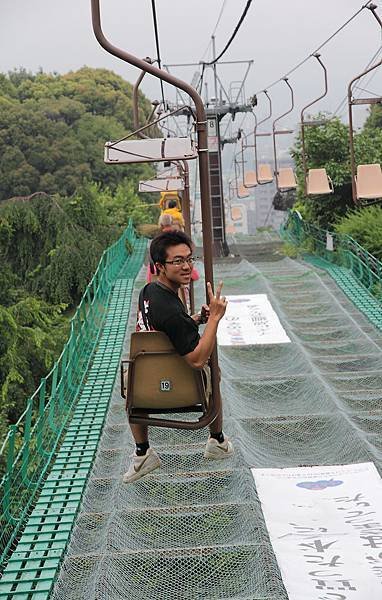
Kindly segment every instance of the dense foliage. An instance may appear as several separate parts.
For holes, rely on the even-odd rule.
[[[375,206],[365,207],[356,211],[351,211],[335,226],[335,230],[339,233],[348,235],[356,240],[363,247],[380,260],[382,260],[382,207],[373,205]]]
[[[0,443],[10,423],[14,423],[25,408],[25,401],[50,369],[57,358],[68,335],[70,318],[96,268],[104,249],[118,237],[131,217],[136,224],[157,220],[157,210],[147,205],[156,201],[151,194],[137,196],[137,180],[151,176],[152,168],[146,165],[112,167],[103,164],[103,145],[106,140],[120,138],[132,129],[131,85],[118,76],[106,70],[84,68],[79,71],[65,75],[39,73],[33,76],[23,70],[0,76]],[[139,101],[142,121],[146,120],[151,111],[150,103],[141,95]]]
[[[111,167],[103,163],[103,146],[105,141],[120,138],[133,128],[132,105],[131,101],[132,87],[119,76],[109,71],[101,69],[86,68],[63,75],[40,73],[33,75],[23,70],[0,76],[0,199],[42,191],[49,193],[72,194],[85,179],[98,182],[113,189],[127,176],[135,179],[150,170],[147,165]],[[151,113],[150,103],[140,94],[139,103],[142,121]]]

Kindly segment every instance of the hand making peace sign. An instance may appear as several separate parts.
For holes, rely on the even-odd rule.
[[[221,291],[223,286],[223,282],[221,280],[218,285],[216,290],[216,294],[213,293],[211,283],[207,281],[207,290],[209,298],[209,308],[210,310],[209,319],[220,321],[224,315],[226,310],[227,305],[227,301],[225,296],[221,296]]]

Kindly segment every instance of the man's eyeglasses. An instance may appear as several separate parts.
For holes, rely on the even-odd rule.
[[[171,261],[165,261],[165,264],[171,264],[178,267],[178,266],[182,266],[186,263],[191,266],[194,264],[197,259],[197,257],[196,257],[190,256],[192,257],[184,258],[177,258]]]

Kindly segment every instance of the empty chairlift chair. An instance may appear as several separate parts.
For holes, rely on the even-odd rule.
[[[356,182],[357,199],[375,199],[382,198],[382,173],[380,164],[374,164],[358,165],[357,169]]]
[[[277,186],[280,191],[285,191],[295,189],[297,188],[297,184],[294,172],[290,166],[285,168],[280,168],[277,174]]]
[[[317,169],[309,169],[307,179],[307,195],[320,195],[331,194],[334,190],[332,182],[329,176],[328,176],[325,168],[321,168]]]
[[[242,219],[243,218],[243,214],[241,208],[237,206],[233,206],[231,210],[231,218],[233,221],[237,221]]]
[[[258,183],[261,184],[271,183],[273,180],[272,170],[270,165],[268,164],[260,164],[258,168]]]
[[[254,171],[246,171],[248,172],[244,172],[244,179],[243,184],[245,188],[249,188],[256,187],[258,182],[257,183],[256,172]]]
[[[241,199],[246,198],[250,196],[250,194],[246,188],[243,184],[239,184],[237,188],[237,197]]]
[[[183,421],[149,417],[150,414],[156,414],[198,412],[205,416],[208,410],[211,391],[208,374],[203,370],[196,370],[190,367],[184,359],[176,352],[169,339],[163,332],[147,331],[143,332],[134,332],[131,337],[129,358],[121,361],[121,394],[126,400],[126,408],[130,422],[145,424],[148,420],[154,425],[169,427],[178,427],[186,424],[189,429],[198,428],[198,421]]]

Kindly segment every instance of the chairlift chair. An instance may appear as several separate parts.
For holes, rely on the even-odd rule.
[[[245,172],[244,173],[244,179],[243,184],[245,188],[249,188],[256,187],[258,183],[257,181],[256,172],[254,171],[247,171]]]
[[[232,221],[238,221],[242,219],[243,217],[242,209],[238,206],[233,206],[235,207],[231,207],[231,217]]]
[[[333,184],[329,176],[328,176],[325,168],[307,168],[307,158],[305,144],[305,126],[318,126],[326,123],[326,120],[320,120],[306,121],[304,118],[304,111],[326,96],[328,90],[327,71],[325,66],[320,58],[320,54],[317,53],[312,56],[314,56],[322,67],[324,74],[324,92],[317,98],[312,101],[301,110],[301,131],[302,153],[302,159],[304,174],[304,183],[306,195],[326,195],[334,192]]]
[[[260,164],[258,168],[258,174],[257,178],[259,185],[264,184],[271,183],[273,180],[272,170],[270,165],[268,164]]]
[[[208,371],[192,369],[188,364],[175,350],[166,334],[154,331],[133,332],[131,337],[129,358],[121,361],[121,395],[126,401],[126,409],[131,423],[164,427],[190,429],[197,429],[206,425],[199,423],[206,418],[211,410],[210,403],[211,390]],[[201,413],[199,420],[188,421],[149,416],[153,414],[166,415],[166,414]]]
[[[264,123],[271,118],[272,114],[272,101],[269,95],[267,90],[263,90],[263,92],[266,96],[269,104],[269,114],[263,119],[259,122],[257,122],[257,118],[254,113],[255,120],[254,137],[254,153],[255,161],[256,177],[258,185],[265,185],[271,183],[273,180],[273,176],[271,166],[268,164],[258,164],[257,137],[268,136],[272,134],[268,133],[262,133],[258,134],[257,130],[259,126]]]
[[[209,361],[211,369],[211,389],[202,371],[194,370],[177,354],[163,332],[137,332],[132,335],[130,357],[121,365],[121,391],[126,395],[130,422],[182,429],[197,429],[205,427],[215,420],[221,411],[218,358],[216,348],[212,351]],[[105,154],[106,161],[115,164],[126,162],[183,161],[198,157],[203,231],[204,264],[206,280],[213,282],[212,240],[211,242],[212,218],[210,207],[211,199],[208,172],[206,113],[201,97],[191,85],[121,49],[117,48],[106,39],[101,27],[100,0],[91,0],[93,30],[98,41],[107,52],[140,69],[186,92],[192,100],[194,108],[190,110],[198,124],[197,135],[199,150],[194,142],[188,138],[149,139],[131,140],[126,139],[106,143]],[[149,413],[157,410],[182,412],[182,405],[185,410],[201,410],[201,417],[196,421],[182,421],[160,418],[150,418]],[[151,388],[140,395],[140,386],[150,384]],[[153,407],[153,393],[161,403]],[[159,361],[161,365],[155,376],[155,385],[153,374]],[[166,357],[170,362],[161,361]],[[169,400],[173,395],[174,403]],[[163,400],[165,394],[167,400]]]
[[[243,184],[239,184],[237,187],[237,197],[241,199],[242,199],[246,198],[250,196],[250,194]]]
[[[357,197],[358,200],[368,200],[382,198],[382,176],[381,165],[377,163],[378,164],[366,164],[357,166],[357,174],[355,178]]]
[[[382,199],[382,178],[381,165],[377,163],[371,164],[361,164],[356,167],[354,144],[353,120],[352,107],[359,104],[363,105],[368,104],[370,105],[382,102],[382,97],[353,99],[352,92],[354,83],[364,76],[377,68],[382,64],[382,59],[375,64],[356,77],[352,79],[348,86],[349,133],[350,160],[351,164],[352,180],[352,195],[355,205],[361,201],[365,204],[373,203]],[[379,18],[375,12],[375,5],[370,5],[370,9],[379,22]]]
[[[325,195],[333,193],[334,189],[333,184],[330,177],[328,176],[325,168],[318,168],[314,169],[309,169],[307,177],[306,186],[308,195]]]
[[[276,181],[278,190],[282,192],[293,190],[297,188],[297,183],[294,171],[291,167],[286,167],[284,168],[279,168],[276,174]]]
[[[119,164],[149,162],[159,162],[195,159],[198,155],[197,148],[195,143],[190,137],[174,138],[164,138],[154,139],[150,138],[144,139],[125,139],[114,141],[106,142],[104,153],[104,162],[108,164]]]
[[[280,192],[286,192],[297,188],[297,181],[293,169],[290,167],[279,168],[278,165],[277,151],[276,136],[282,134],[288,134],[293,133],[293,130],[276,130],[276,123],[293,111],[294,105],[294,93],[287,77],[282,78],[290,90],[291,98],[291,105],[289,109],[273,121],[272,129],[274,157],[274,168],[277,191]]]

